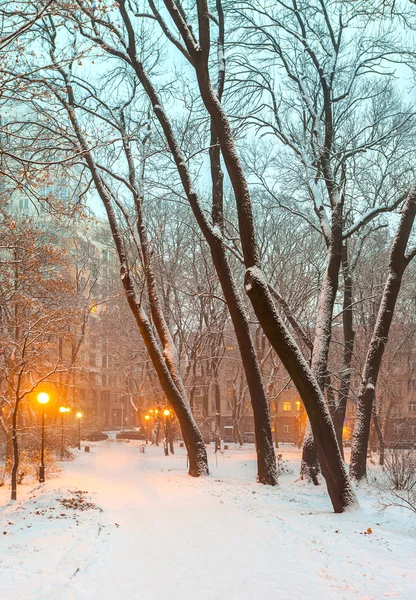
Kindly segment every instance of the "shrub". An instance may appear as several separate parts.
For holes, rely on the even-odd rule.
[[[413,450],[406,450],[394,449],[385,454],[385,461],[378,477],[373,477],[373,483],[379,492],[378,500],[382,511],[391,506],[398,506],[416,512],[416,452]]]

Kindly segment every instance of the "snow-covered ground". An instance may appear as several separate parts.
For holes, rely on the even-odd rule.
[[[282,475],[278,489],[255,484],[254,447],[232,448],[217,457],[210,453],[211,477],[203,479],[192,479],[186,475],[186,457],[182,448],[174,456],[164,457],[162,447],[147,447],[145,455],[139,452],[138,443],[106,441],[91,445],[91,454],[79,452],[75,461],[66,464],[60,475],[41,484],[19,485],[19,501],[9,502],[9,488],[0,488],[0,598],[7,600],[160,600],[194,600],[379,599],[391,597],[407,600],[416,600],[416,517],[394,508],[380,516],[370,486],[359,491],[361,510],[342,515],[333,514],[325,490],[295,481],[299,462],[299,452],[289,447],[282,452],[293,472]]]

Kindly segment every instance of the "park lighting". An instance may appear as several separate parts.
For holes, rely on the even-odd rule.
[[[61,459],[62,461],[64,457],[64,414],[70,412],[71,409],[67,407],[61,406],[59,410],[61,414]]]
[[[81,420],[83,416],[83,414],[82,412],[78,412],[76,413],[76,417],[78,420],[78,448],[80,451],[81,447]]]
[[[170,421],[169,423],[170,410],[168,409],[164,409],[163,413],[165,417],[164,426],[164,452],[165,456],[168,456],[169,454],[168,440],[170,432]]]
[[[49,401],[49,396],[46,392],[42,392],[38,394],[37,399],[40,404],[47,404]]]
[[[146,445],[148,445],[149,435],[149,425],[150,415],[146,414],[144,418],[145,418],[146,424]]]
[[[44,407],[49,401],[49,395],[45,392],[40,392],[37,397],[38,402],[43,406],[42,417],[41,442],[41,460],[39,468],[39,483],[43,483],[45,480],[45,468],[44,461],[45,439],[45,411]]]

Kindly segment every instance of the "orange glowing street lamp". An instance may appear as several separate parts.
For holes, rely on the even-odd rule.
[[[41,441],[41,459],[39,469],[39,483],[43,483],[45,480],[45,466],[44,461],[45,439],[45,411],[44,407],[49,401],[49,395],[45,392],[40,392],[37,397],[38,402],[42,405],[43,410],[42,411],[42,418]]]
[[[146,414],[144,418],[145,418],[146,424],[146,445],[148,445],[149,437],[149,425],[150,415]]]
[[[83,416],[83,413],[79,411],[79,412],[76,413],[76,417],[78,420],[78,448],[80,451],[81,447],[81,420]]]
[[[169,432],[170,426],[169,418],[170,414],[170,410],[168,409],[164,409],[163,413],[165,417],[164,426],[164,452],[165,456],[168,456],[169,454],[168,440],[170,431]]]

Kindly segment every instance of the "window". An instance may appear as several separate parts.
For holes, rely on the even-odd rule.
[[[234,346],[233,345],[229,343],[230,344],[227,344],[226,348],[229,352],[230,351],[234,350]]]
[[[299,412],[301,409],[301,403],[300,401],[296,401],[296,410]]]
[[[416,379],[410,379],[412,380],[408,380],[408,392],[415,391],[416,391]]]
[[[89,357],[89,365],[92,367],[96,367],[96,355],[94,354],[90,354]]]
[[[411,412],[415,412],[416,414],[416,402],[413,402],[409,403],[408,407],[408,411]]]
[[[412,426],[411,429],[412,435],[416,435],[416,426]]]
[[[284,425],[284,433],[291,433],[291,428],[293,428],[289,425]]]
[[[56,199],[59,199],[66,200],[68,196],[68,190],[66,187],[54,186],[53,189],[53,194]],[[51,191],[52,193],[52,189],[51,187]]]
[[[43,197],[47,197],[53,194],[53,186],[42,186],[41,191],[41,196]]]
[[[22,198],[22,196],[19,200],[19,206],[20,210],[27,210],[29,207],[29,202],[28,198]]]
[[[290,411],[292,410],[291,403],[290,401],[285,401],[283,404],[283,410],[286,411]]]
[[[108,356],[106,355],[102,355],[101,359],[101,363],[102,367],[107,368],[108,366]]]

